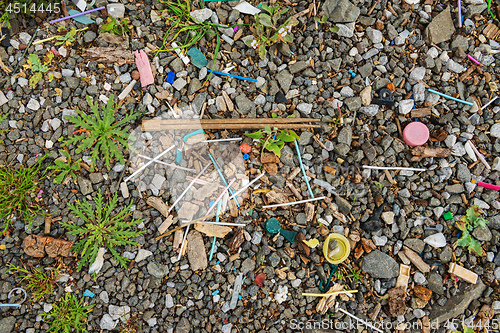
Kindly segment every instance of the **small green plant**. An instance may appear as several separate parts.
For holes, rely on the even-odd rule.
[[[55,45],[60,45],[65,44],[66,46],[70,46],[76,39],[75,37],[77,32],[79,31],[74,28],[74,27],[69,31],[63,26],[59,26],[58,28],[58,32],[62,33],[66,32],[66,33],[62,35],[58,35],[56,38],[57,42],[56,41]]]
[[[0,165],[0,221],[4,221],[4,226],[3,233],[7,230],[13,217],[16,216],[22,220],[31,228],[32,223],[37,213],[42,212],[40,199],[43,192],[38,185],[45,176],[45,171],[41,172],[43,160],[49,155],[46,155],[31,166],[21,166],[18,170],[9,165]]]
[[[337,280],[342,280],[344,276],[344,274],[341,268],[340,267],[335,271],[334,276]]]
[[[27,63],[22,66],[26,69],[31,69],[33,74],[29,80],[30,87],[34,89],[43,76],[43,73],[45,73],[49,70],[49,66],[55,54],[48,52],[45,58],[43,64],[38,55],[34,54],[30,54],[28,57]]]
[[[290,43],[294,42],[291,33],[292,27],[298,24],[297,20],[289,18],[282,22],[282,16],[288,12],[289,8],[282,8],[279,5],[273,6],[262,5],[261,8],[266,12],[255,14],[255,29],[251,28],[253,31],[255,39],[246,41],[247,44],[257,50],[261,59],[265,59],[267,53],[266,48],[279,42]]]
[[[117,159],[120,163],[125,164],[121,146],[125,149],[129,147],[128,143],[129,135],[122,127],[136,119],[140,115],[131,113],[119,121],[115,121],[114,115],[117,111],[117,106],[114,102],[114,95],[111,95],[105,107],[102,111],[102,116],[97,102],[93,104],[91,98],[87,96],[88,103],[91,109],[92,115],[87,114],[77,108],[76,111],[79,115],[75,116],[70,115],[65,117],[71,122],[81,129],[75,131],[75,135],[63,141],[63,147],[71,144],[77,145],[76,154],[78,154],[92,148],[91,159],[91,171],[94,171],[98,159],[100,154],[104,155],[104,161],[109,171],[111,164],[111,158]]]
[[[40,269],[34,267],[30,267],[26,268],[23,264],[24,267],[12,267],[8,269],[8,272],[13,273],[21,273],[20,277],[22,281],[26,281],[27,283],[26,291],[32,295],[38,303],[48,295],[52,294],[54,290],[55,281],[62,276],[59,271],[59,267],[52,269],[49,273],[45,272]]]
[[[83,299],[79,301],[74,294],[67,292],[59,303],[53,304],[53,307],[50,312],[41,314],[42,318],[46,321],[50,322],[50,327],[47,331],[47,333],[70,333],[74,332],[79,333],[87,333],[86,325],[88,314],[95,304],[84,306]]]
[[[84,224],[80,226],[72,222],[60,222],[61,225],[69,230],[69,234],[81,237],[73,246],[72,251],[80,254],[81,258],[78,264],[78,270],[81,270],[86,262],[93,263],[97,256],[100,247],[107,248],[122,267],[125,268],[128,260],[117,252],[115,246],[122,246],[129,245],[134,246],[138,243],[130,239],[139,236],[145,232],[129,230],[141,223],[143,219],[134,219],[130,222],[124,222],[132,213],[131,211],[132,201],[128,206],[120,207],[117,213],[113,212],[117,209],[118,197],[116,192],[109,203],[104,205],[100,189],[98,193],[94,199],[95,207],[85,200],[81,203],[79,202],[75,205],[70,203],[68,206],[71,212],[84,221]]]
[[[375,182],[373,183],[381,188],[385,187],[384,186],[383,184],[377,181],[373,181]]]
[[[471,234],[476,227],[480,227],[485,228],[488,221],[481,217],[480,218],[481,211],[476,204],[468,209],[465,216],[464,216],[456,223],[458,228],[462,233],[460,238],[458,239],[457,244],[459,246],[467,247],[470,254],[473,250],[478,255],[483,255],[483,250],[479,241],[474,238]]]
[[[352,278],[354,282],[362,282],[363,278],[361,273],[355,269],[354,268],[350,268],[350,272],[347,276],[347,277]]]
[[[294,131],[290,130],[283,130],[279,131],[279,129],[275,127],[271,129],[267,124],[264,129],[253,133],[245,134],[247,136],[251,138],[259,140],[259,145],[263,147],[262,152],[266,149],[275,153],[279,158],[281,155],[281,150],[284,146],[286,142],[292,142],[300,138]]]
[[[126,323],[119,329],[119,333],[137,333],[139,329],[138,319],[137,316],[133,315],[130,315],[130,316]]]
[[[100,31],[106,33],[112,33],[118,35],[124,36],[130,32],[128,24],[129,23],[128,19],[125,18],[120,21],[113,17],[109,16],[106,21],[106,23],[103,22],[100,28]]]
[[[54,163],[56,164],[51,166],[47,169],[54,170],[61,173],[54,179],[54,182],[60,184],[64,182],[68,176],[71,176],[76,183],[77,178],[75,172],[81,170],[81,164],[80,166],[81,159],[74,162],[72,162],[70,154],[65,150],[63,150],[63,154],[66,160],[60,159],[56,159]]]

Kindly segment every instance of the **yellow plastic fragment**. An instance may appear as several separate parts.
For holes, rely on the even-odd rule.
[[[303,240],[303,244],[304,242],[308,247],[313,248],[315,248],[318,244],[319,246],[319,240],[315,238],[314,239],[308,240]]]

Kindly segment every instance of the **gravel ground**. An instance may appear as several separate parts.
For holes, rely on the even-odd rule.
[[[500,151],[500,99],[480,110],[496,93],[499,44],[483,30],[492,22],[484,0],[466,0],[462,5],[464,25],[459,29],[456,2],[423,1],[413,6],[401,1],[326,0],[320,5],[317,16],[326,15],[326,23],[318,24],[311,13],[299,15],[293,43],[271,47],[264,61],[241,40],[251,33],[246,25],[239,28],[244,32],[239,36],[226,32],[236,39],[233,45],[222,41],[216,67],[237,66],[231,73],[258,79],[257,83],[212,76],[205,86],[206,71],[185,64],[173,53],[148,54],[155,73],[155,83],[143,88],[137,83],[116,116],[120,119],[130,111],[146,113],[126,127],[131,132],[144,120],[171,112],[165,101],[183,108],[193,106],[183,117],[199,116],[203,108],[204,118],[265,118],[277,115],[328,120],[343,119],[339,126],[325,125],[315,131],[298,131],[301,154],[312,181],[312,192],[327,199],[316,202],[313,218],[308,220],[303,204],[281,209],[261,209],[268,201],[266,194],[254,194],[246,207],[252,209],[250,216],[224,214],[224,220],[239,222],[252,220],[244,229],[244,242],[235,250],[229,247],[234,231],[218,241],[216,253],[203,269],[192,269],[196,263],[183,256],[180,261],[173,260],[178,253],[173,236],[154,241],[164,217],[145,200],[154,195],[171,205],[172,197],[167,189],[141,188],[129,181],[130,197],[124,198],[118,186],[122,176],[129,176],[134,169],[115,162],[109,172],[100,160],[97,172],[79,171],[77,181],[58,186],[49,179],[44,180],[42,199],[53,218],[76,222],[66,204],[94,197],[99,189],[110,194],[118,191],[120,207],[134,202],[134,218],[144,218],[144,234],[136,239],[140,247],[123,247],[119,250],[135,262],[124,271],[108,252],[97,278],[88,275],[88,266],[77,273],[74,258],[34,258],[25,254],[21,243],[28,234],[43,235],[44,216],[36,217],[33,230],[26,230],[20,220],[1,238],[0,302],[6,303],[9,290],[22,284],[6,273],[9,264],[48,268],[62,263],[67,276],[44,302],[27,301],[19,308],[0,308],[0,332],[45,332],[49,326],[39,317],[69,289],[80,298],[87,289],[96,294],[84,301],[95,305],[87,320],[89,333],[121,328],[123,324],[113,313],[128,313],[137,318],[143,332],[312,332],[331,331],[305,325],[324,320],[347,323],[350,318],[332,308],[324,315],[317,311],[318,298],[301,296],[302,292],[317,292],[319,279],[329,275],[330,265],[324,260],[322,248],[325,236],[332,232],[344,234],[351,240],[352,252],[343,267],[349,274],[351,268],[360,272],[361,281],[348,276],[335,280],[347,288],[360,290],[347,299],[337,299],[343,309],[363,319],[392,323],[392,332],[399,323],[438,322],[442,325],[451,319],[467,320],[486,310],[496,322],[500,308],[498,281],[500,277],[500,258],[497,254],[500,226],[498,192],[477,186],[478,180],[500,185],[499,172],[471,159],[464,145],[471,139],[491,166]],[[14,77],[0,71],[0,110],[10,115],[1,125],[0,163],[31,164],[46,152],[52,152],[49,162],[61,155],[61,139],[72,135],[75,127],[64,118],[77,107],[88,111],[86,95],[96,99],[119,93],[137,76],[135,64],[114,65],[85,60],[83,51],[93,46],[109,46],[92,25],[72,45],[60,50],[51,71],[55,77],[50,83],[46,76],[33,90],[28,84],[30,70]],[[166,27],[164,19],[151,21],[165,6],[157,1],[124,2],[133,32],[122,48],[129,51],[161,46]],[[263,177],[261,186],[286,195],[289,201],[299,200],[286,183],[292,184],[304,199],[311,198],[301,172],[288,178],[300,165],[293,144],[286,144],[277,163],[277,174]],[[36,26],[41,26],[36,38],[43,39],[57,34],[57,25],[49,25],[46,12],[33,19],[12,20],[12,39],[8,48],[0,47],[0,57],[7,68],[14,69]],[[431,139],[426,146],[451,149],[450,157],[426,157],[416,162],[400,131],[412,121],[412,109],[429,108],[432,114],[417,119],[429,127]],[[478,205],[489,222],[486,228],[476,228],[473,236],[480,241],[486,255],[478,256],[455,244],[459,236],[456,224],[471,205]],[[413,251],[428,267],[427,271],[412,263],[404,314],[395,316],[385,295],[396,285],[400,264],[405,264],[407,251]],[[272,216],[279,219],[284,229],[296,231],[307,240],[318,238],[320,245],[305,252],[301,244],[267,234],[263,223]],[[252,18],[233,9],[233,3],[210,3],[205,6],[214,12],[222,24],[252,23]],[[448,266],[454,262],[474,272],[479,278],[476,284],[448,276]],[[259,149],[255,146],[246,164],[247,175],[263,167]],[[306,1],[289,0],[279,5],[290,9],[289,16],[313,7]],[[362,165],[426,168],[424,172],[365,170]],[[392,87],[394,106],[378,105],[380,88]],[[236,307],[229,309],[235,281],[242,272],[244,280]],[[49,236],[75,241],[58,223],[53,223]],[[54,44],[49,42],[30,47],[28,53],[43,56]],[[435,248],[428,244],[427,237],[441,232],[447,242]],[[472,107],[428,92],[427,87],[472,103]],[[426,302],[416,296],[415,286],[423,286],[433,293]],[[212,42],[203,39],[199,47],[203,53],[214,52]],[[483,65],[461,77],[473,64],[466,56],[471,55]],[[70,147],[71,158],[88,162],[88,153],[78,154]],[[222,99],[223,91],[235,105],[231,113]],[[173,86],[165,82],[170,70],[178,76]],[[260,272],[267,276],[261,287],[253,281]],[[225,133],[212,131],[216,136],[242,136],[243,132]],[[210,252],[212,237],[203,237],[206,253]],[[65,25],[78,28],[85,26],[72,20]],[[454,214],[451,220],[442,219],[445,212]],[[407,332],[423,331],[408,327]],[[254,145],[249,137],[242,141]]]

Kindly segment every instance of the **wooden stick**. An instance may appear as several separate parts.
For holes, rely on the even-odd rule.
[[[411,111],[411,117],[414,118],[426,117],[431,115],[431,109],[429,108],[422,108],[420,109],[415,109]]]
[[[172,130],[199,129],[200,127],[207,130],[218,129],[236,130],[249,129],[264,129],[267,124],[263,123],[234,124],[221,123],[209,124],[203,124],[197,123],[178,125],[163,124],[155,123],[142,123],[142,131],[149,131]],[[318,125],[300,124],[292,123],[290,124],[275,124],[272,126],[281,129],[288,129],[292,128],[295,129],[322,128]]]
[[[150,122],[158,124],[162,124],[175,125],[189,124],[194,122],[204,124],[224,123],[225,124],[229,123],[233,124],[262,123],[270,124],[279,123],[291,123],[314,122],[321,122],[321,119],[309,118],[233,118],[229,119],[181,119],[159,120],[146,120],[142,124]]]
[[[216,214],[210,214],[212,215],[205,216],[191,221],[185,224],[179,226],[159,236],[155,238],[155,241],[157,241],[164,237],[173,233],[176,231],[195,223],[200,223],[201,220],[213,217]]]

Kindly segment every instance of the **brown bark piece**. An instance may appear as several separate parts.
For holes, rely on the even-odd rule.
[[[388,291],[388,295],[389,313],[390,315],[395,317],[400,316],[405,314],[407,309],[405,302],[405,292],[403,287],[397,287]]]
[[[63,256],[67,257],[71,255],[71,249],[73,242],[57,239],[51,237],[32,235],[28,235],[23,242],[23,247],[26,254],[31,256],[40,258],[45,256],[46,254],[51,257]]]
[[[192,271],[202,270],[206,269],[208,265],[207,257],[203,240],[202,235],[197,231],[193,230],[188,234],[187,239],[188,243],[187,244],[187,252],[188,258]]]
[[[162,199],[158,197],[150,196],[152,197],[148,197],[146,203],[150,206],[154,208],[160,212],[164,217],[168,217],[169,213],[168,212],[168,206],[164,203]]]
[[[121,66],[127,63],[134,63],[134,58],[133,54],[129,51],[119,50],[115,48],[107,47],[93,47],[86,50],[84,55],[85,57],[98,62],[111,63]]]
[[[412,154],[415,156],[410,160],[418,162],[422,160],[423,158],[430,157],[445,158],[450,156],[452,152],[448,149],[436,147],[425,147],[421,146],[412,149]]]
[[[361,241],[361,243],[365,252],[368,254],[369,253],[377,248],[371,239],[362,238]]]
[[[272,175],[276,175],[278,172],[278,165],[275,163],[268,163],[263,165],[264,169],[265,170],[267,174]]]
[[[413,290],[414,294],[419,298],[425,301],[429,301],[431,297],[432,293],[433,292],[429,289],[422,286],[416,285]]]
[[[299,232],[297,236],[297,240],[299,245],[299,249],[301,249],[304,254],[308,257],[310,254],[310,249],[304,242],[303,244],[303,240],[306,240],[305,236],[301,233]]]
[[[260,155],[261,162],[262,164],[269,163],[280,163],[280,159],[273,153],[270,153],[265,152]]]
[[[272,190],[265,194],[267,199],[268,199],[269,203],[277,203],[275,204],[287,203],[288,201],[286,195],[283,193]]]
[[[200,232],[206,235],[206,236],[213,237],[223,238],[232,230],[230,227],[217,225],[202,223],[199,223],[195,224],[195,229]]]
[[[431,109],[429,108],[421,108],[419,109],[415,109],[411,111],[411,117],[414,118],[427,117],[431,115]]]
[[[245,240],[244,233],[244,231],[242,227],[241,227],[239,228],[238,228],[230,241],[229,246],[231,251],[237,251],[238,249]]]
[[[313,204],[309,202],[305,204],[305,208],[306,220],[308,223],[312,221],[314,217],[315,208],[314,204]]]
[[[430,327],[430,321],[428,317],[429,316],[426,316],[422,318],[422,333],[429,333],[431,332]]]

